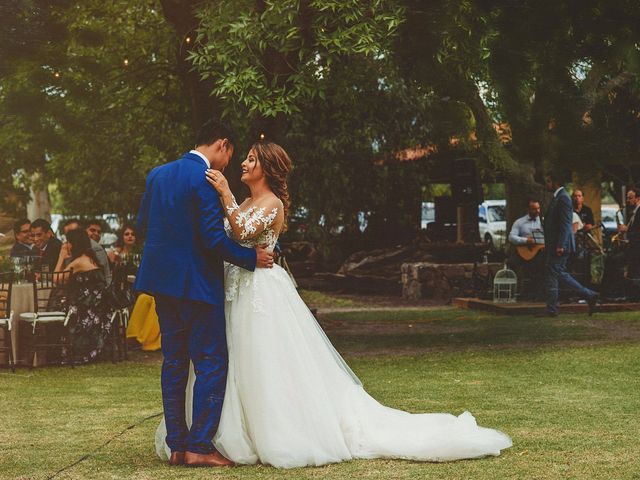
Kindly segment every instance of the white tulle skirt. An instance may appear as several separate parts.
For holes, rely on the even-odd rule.
[[[222,454],[239,464],[262,463],[284,468],[319,465],[359,458],[397,458],[439,462],[496,455],[513,444],[503,432],[477,426],[475,419],[468,411],[456,416],[442,413],[412,414],[383,406],[366,393],[357,378],[335,350],[305,304],[299,296],[286,272],[277,265],[273,269],[250,272],[228,265],[225,278],[227,294],[226,313],[229,360],[228,380],[221,421],[213,444]],[[165,443],[166,429],[163,419],[156,433],[156,451],[161,458],[167,459],[170,453]],[[190,424],[192,391],[194,378],[192,370],[187,388],[187,419]]]

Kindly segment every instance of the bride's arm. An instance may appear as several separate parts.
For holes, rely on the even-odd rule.
[[[218,192],[227,218],[232,229],[234,238],[241,240],[246,240],[254,238],[258,236],[268,227],[276,223],[282,223],[282,220],[284,212],[280,200],[275,197],[263,203],[248,211],[243,209],[237,202],[229,187],[226,179],[222,173],[216,171],[208,170],[206,174],[207,180]]]

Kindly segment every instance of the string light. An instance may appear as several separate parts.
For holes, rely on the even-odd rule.
[[[60,78],[60,74],[59,72],[55,72],[54,75],[55,78]]]
[[[126,57],[123,62],[124,64],[124,66],[128,66],[129,65],[129,61]]]
[[[264,140],[265,139],[265,135],[266,134],[262,133],[260,135],[260,140]]]
[[[186,43],[189,44],[191,43],[191,37],[189,36],[187,36],[185,40]]]

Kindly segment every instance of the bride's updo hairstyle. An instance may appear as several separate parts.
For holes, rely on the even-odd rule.
[[[287,219],[290,203],[287,182],[287,176],[291,169],[292,165],[291,159],[283,148],[276,143],[265,141],[253,143],[251,148],[255,153],[265,175],[267,183],[276,196],[282,201],[284,208],[284,218],[283,233],[287,228]]]

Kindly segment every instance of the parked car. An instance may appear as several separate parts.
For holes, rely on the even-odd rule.
[[[478,208],[480,238],[494,251],[502,250],[506,242],[506,200],[486,200],[480,204]]]
[[[422,202],[421,228],[422,230],[426,229],[429,224],[435,221],[435,204],[432,202]]]

